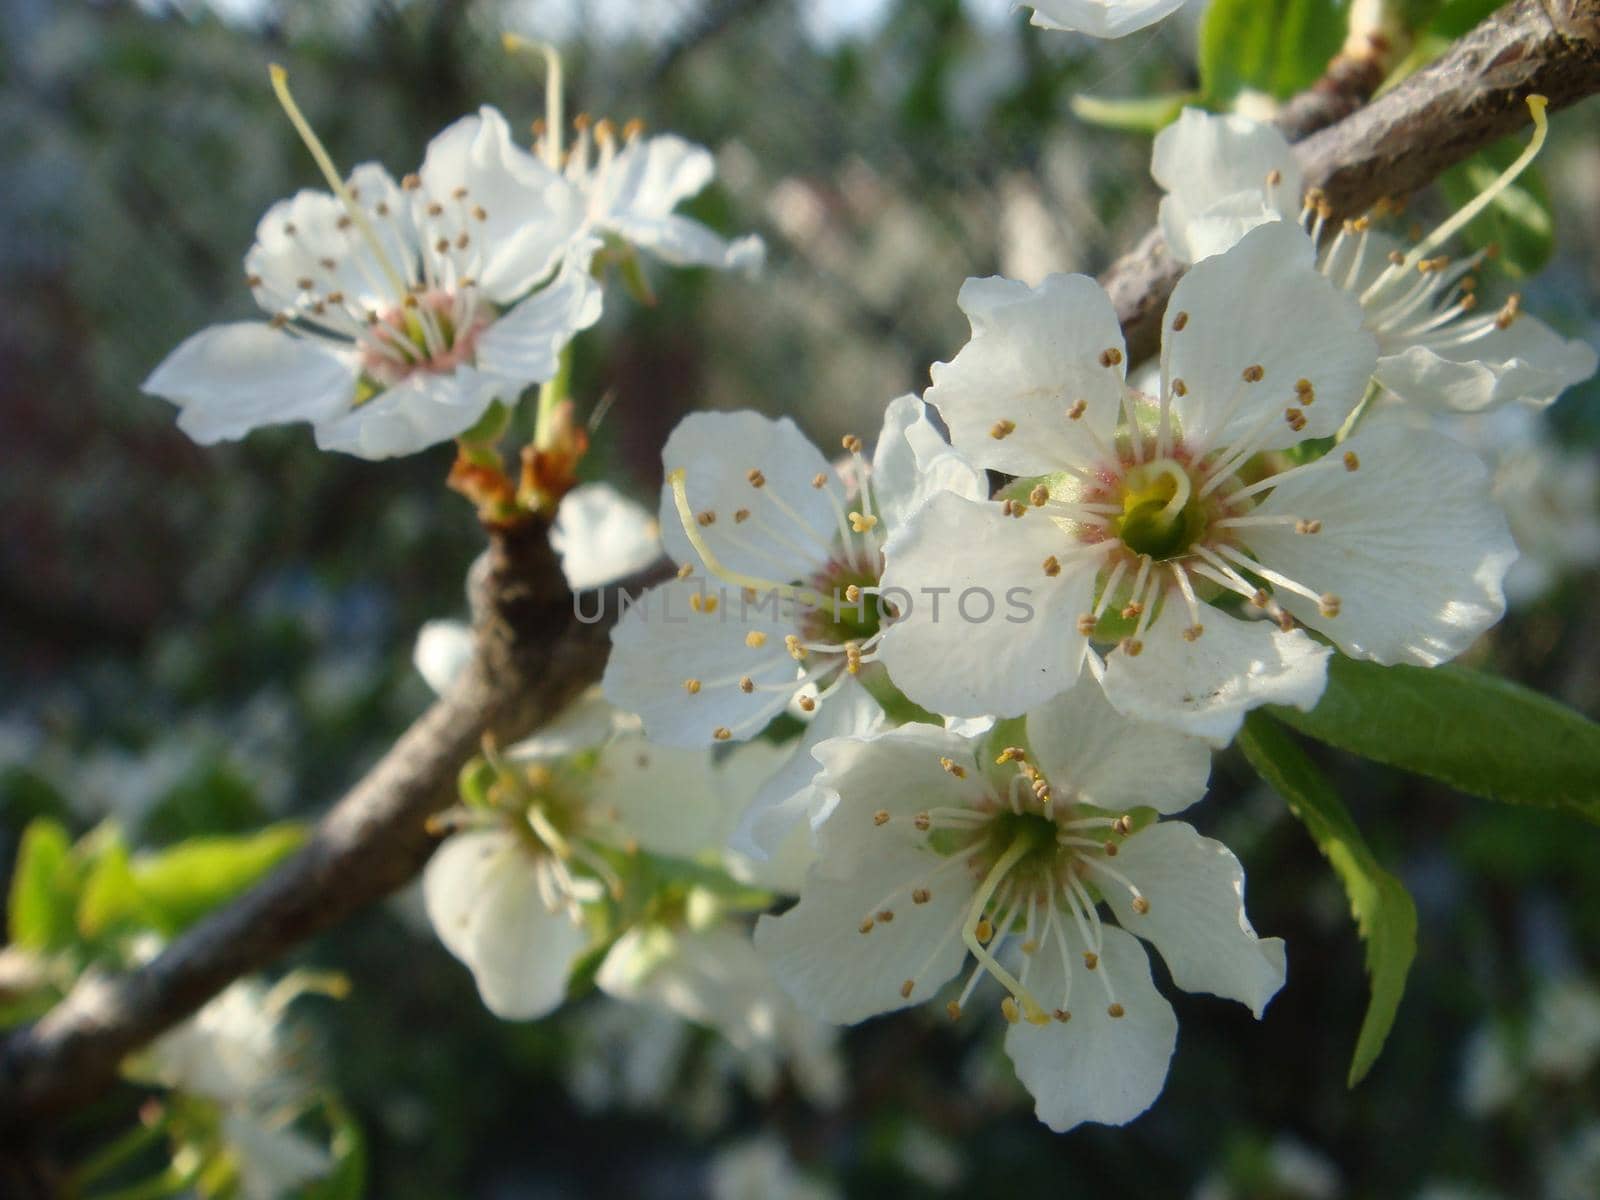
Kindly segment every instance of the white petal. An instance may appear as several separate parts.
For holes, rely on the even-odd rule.
[[[823,768],[813,755],[815,748],[829,739],[867,735],[881,728],[886,718],[880,705],[860,683],[849,682],[822,704],[802,736],[788,746],[778,769],[762,783],[740,820],[729,843],[733,849],[762,863],[782,856],[789,842],[798,834],[804,845],[810,843],[810,832],[829,815],[837,801],[837,794],[816,780]]]
[[[1115,311],[1099,283],[1083,275],[1050,275],[1036,288],[998,277],[967,279],[958,301],[972,324],[972,337],[951,362],[932,365],[932,385],[924,398],[938,409],[950,431],[952,444],[977,465],[1028,477],[1099,462],[1099,445],[1108,445],[1119,418],[1125,369],[1124,345]],[[1068,419],[1066,411],[1081,399],[1087,404],[1079,420]],[[1108,366],[1100,358],[1110,351]]]
[[[239,1178],[239,1185],[245,1200],[281,1200],[310,1182],[328,1175],[334,1168],[333,1159],[325,1148],[291,1128],[279,1128],[245,1109],[223,1112],[221,1134],[232,1151]]]
[[[602,751],[592,784],[591,803],[598,811],[612,814],[623,840],[630,838],[648,852],[685,859],[720,850],[732,821],[729,800],[714,786],[710,753],[705,749],[687,750],[652,745],[635,733],[619,737]]]
[[[824,859],[812,871],[798,904],[778,917],[763,916],[757,924],[754,942],[783,988],[803,1010],[831,1023],[847,1024],[929,999],[959,970],[967,952],[958,929],[977,886],[970,873],[960,866],[931,877],[946,861],[931,851],[892,840],[878,840],[879,853],[858,858],[849,873],[823,873]],[[926,884],[931,897],[923,904],[913,903],[910,893]],[[860,932],[865,918],[874,918],[869,933]],[[914,982],[909,997],[901,994],[906,980]],[[892,920],[882,920],[878,913],[893,912]]]
[[[758,273],[765,264],[766,250],[763,240],[756,235],[745,235],[735,239],[725,239],[701,223],[678,214],[655,218],[628,216],[616,218],[609,222],[612,229],[627,242],[675,266],[706,266],[739,273],[749,276]]]
[[[1160,131],[1155,139],[1151,170],[1156,182],[1168,192],[1160,211],[1162,233],[1174,255],[1184,262],[1194,262],[1227,249],[1252,228],[1267,221],[1293,216],[1300,203],[1303,177],[1288,142],[1274,126],[1235,115],[1213,115],[1194,108],[1185,108],[1177,121]],[[1269,205],[1268,176],[1277,171],[1281,181],[1273,188]]]
[[[249,322],[212,326],[189,337],[167,356],[143,383],[143,390],[179,405],[178,425],[195,441],[204,444],[236,439],[261,426],[297,421],[325,421],[347,410],[354,397],[357,373],[353,363],[320,340],[298,337],[259,323]]]
[[[1176,1043],[1177,1021],[1170,1006],[1153,985],[1147,955],[1135,937],[1107,925],[1097,967],[1110,980],[1125,1015],[1112,1019],[1102,983],[1078,961],[1073,971],[1068,1022],[1051,1021],[1038,1027],[1023,1020],[1009,1027],[1004,1042],[1019,1079],[1035,1098],[1037,1117],[1055,1132],[1064,1132],[1086,1121],[1115,1125],[1125,1124],[1146,1110],[1161,1093]],[[1064,989],[1064,965],[1053,938],[1044,939],[1026,983],[1048,1011],[1056,1005]],[[1070,919],[1065,923],[1069,951],[1075,959],[1087,948]]]
[[[1553,402],[1564,390],[1593,376],[1597,367],[1596,350],[1583,340],[1562,338],[1538,319],[1523,314],[1509,327],[1466,344],[1435,349],[1427,344],[1403,346],[1386,344],[1377,368],[1377,380],[1403,400],[1469,413],[1514,401],[1540,406]]]
[[[527,385],[551,380],[558,372],[561,352],[578,332],[593,325],[600,315],[602,306],[602,289],[585,268],[568,265],[551,283],[514,306],[480,334],[474,358],[480,370],[506,381],[505,398],[513,401]]]
[[[1052,521],[1036,513],[1020,520],[1003,515],[1000,504],[967,500],[950,492],[936,495],[885,547],[884,598],[902,614],[887,630],[878,652],[896,686],[914,701],[934,711],[955,716],[1016,715],[1071,686],[1081,668],[1086,641],[1076,628],[1077,618],[1088,609],[1096,563],[1066,562],[1057,576],[1045,575],[1043,563],[1073,544]]]
[[[714,522],[697,530],[725,567],[742,574],[786,584],[809,577],[829,561],[840,524],[834,505],[846,502],[842,485],[824,457],[787,417],[774,420],[749,411],[729,413],[691,413],[680,421],[661,452],[666,475],[683,468],[690,507],[695,514],[714,513]],[[663,483],[659,511],[664,546],[674,561],[703,569],[699,557],[685,534],[669,483]],[[765,481],[761,488],[751,485],[750,471],[759,470]],[[824,488],[812,486],[816,476],[824,476]],[[751,514],[741,522],[737,515],[742,510]]]
[[[438,695],[445,694],[471,660],[474,644],[472,629],[463,622],[451,620],[432,620],[425,623],[419,632],[413,653],[413,664],[431,689]]]
[[[795,623],[773,614],[771,606],[746,605],[739,589],[704,585],[697,580],[676,580],[650,589],[621,616],[612,632],[612,651],[603,678],[604,693],[614,706],[642,717],[648,737],[662,745],[689,748],[710,746],[717,728],[727,728],[737,740],[753,736],[782,710],[799,687],[796,664],[785,649],[784,637],[797,631]],[[717,600],[713,611],[694,611],[691,600],[702,593]],[[746,694],[739,685],[743,676],[750,676],[754,689]],[[700,682],[694,690],[684,686],[692,679]],[[749,645],[752,634],[762,645]]]
[[[1032,0],[1014,7],[1033,9],[1031,23],[1040,28],[1082,33],[1101,38],[1119,38],[1155,23],[1179,9],[1185,0]]]
[[[446,374],[419,371],[351,410],[316,424],[314,429],[317,445],[322,449],[340,451],[371,460],[411,454],[456,437],[478,421],[502,387],[500,380],[463,365]]]
[[[1285,979],[1285,953],[1282,938],[1258,938],[1244,911],[1244,868],[1223,843],[1201,836],[1187,823],[1160,821],[1124,840],[1114,865],[1138,887],[1151,906],[1146,914],[1135,912],[1128,890],[1106,880],[1102,890],[1122,927],[1156,945],[1177,984],[1188,991],[1209,993],[1244,1003],[1258,1019]]]
[[[625,216],[664,217],[680,203],[698,194],[712,181],[715,171],[714,159],[708,150],[675,134],[668,133],[632,141],[620,151],[600,178],[590,201],[592,209],[606,219]]]
[[[548,762],[604,747],[618,734],[637,733],[639,722],[615,709],[604,697],[598,685],[585,691],[533,734],[509,747],[505,752],[507,758],[517,762]]]
[[[565,914],[548,912],[540,896],[535,874],[536,862],[509,832],[474,832],[452,835],[430,861],[424,875],[424,898],[430,920],[445,947],[471,968],[483,1002],[490,1011],[505,1019],[532,1019],[552,1011],[563,1001],[570,968],[587,943],[585,931]]]
[[[1081,679],[1074,687],[1028,714],[1026,729],[1034,762],[1049,780],[1054,797],[1116,811],[1147,805],[1164,814],[1179,812],[1204,796],[1212,762],[1208,743],[1164,727],[1129,719],[1113,709],[1093,680]]]
[[[1293,222],[1271,222],[1251,230],[1232,249],[1198,263],[1178,282],[1167,308],[1163,347],[1166,383],[1181,378],[1186,392],[1172,401],[1186,443],[1193,449],[1213,449],[1260,430],[1257,448],[1284,448],[1304,439],[1334,435],[1364,393],[1376,362],[1376,342],[1362,327],[1362,311],[1354,297],[1336,287],[1315,269],[1311,239]],[[1302,411],[1306,424],[1297,432],[1284,417],[1290,407]],[[1296,389],[1301,379],[1313,386],[1313,403],[1302,403]],[[1260,367],[1260,382],[1247,382],[1245,375]],[[1174,328],[1183,313],[1188,314],[1181,331]]]
[[[448,206],[481,206],[487,218],[472,223],[472,230],[488,257],[476,279],[486,295],[499,304],[515,300],[556,265],[577,235],[583,221],[583,199],[570,184],[512,141],[506,121],[496,109],[485,106],[476,114],[459,119],[430,141],[421,169],[422,199]],[[453,196],[458,188],[467,188],[467,198],[458,201]]]
[[[914,512],[934,494],[947,490],[977,501],[988,497],[988,477],[952,448],[930,420],[924,403],[913,394],[896,398],[886,408],[884,422],[875,447],[871,473],[872,494],[879,515],[891,532],[905,523]]]
[[[1204,634],[1192,642],[1182,636],[1187,620],[1174,608],[1156,619],[1145,635],[1143,653],[1133,658],[1119,651],[1109,654],[1104,682],[1107,699],[1121,712],[1224,745],[1235,735],[1247,710],[1266,704],[1292,705],[1308,712],[1320,698],[1326,682],[1326,659],[1331,652],[1298,629],[1285,634],[1274,622],[1238,620],[1217,610],[1204,611]]]
[[[1408,662],[1429,667],[1456,657],[1504,614],[1503,579],[1517,552],[1502,512],[1491,498],[1488,472],[1476,455],[1441,433],[1415,428],[1396,412],[1379,410],[1325,460],[1326,468],[1286,479],[1258,509],[1261,514],[1294,514],[1322,521],[1321,533],[1301,536],[1284,527],[1250,528],[1247,546],[1263,564],[1323,594],[1332,593],[1341,601],[1338,616],[1322,617],[1317,604],[1279,588],[1275,598],[1300,621],[1332,638],[1345,652],[1384,663]],[[1340,459],[1345,452],[1358,455],[1359,469],[1349,473]]]
[[[569,587],[575,591],[600,587],[644,569],[661,558],[660,526],[652,514],[605,482],[579,486],[562,498],[550,535],[551,544],[561,558],[563,572]]]

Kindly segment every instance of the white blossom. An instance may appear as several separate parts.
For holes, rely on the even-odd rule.
[[[1041,28],[1083,33],[1102,38],[1119,38],[1158,22],[1182,7],[1186,0],[1028,0],[1013,7],[1032,9],[1031,24]]]
[[[1155,989],[1135,934],[1155,944],[1178,986],[1240,1000],[1258,1016],[1284,979],[1283,942],[1257,938],[1243,912],[1243,868],[1228,850],[1183,823],[1153,819],[1179,812],[1203,795],[1210,766],[1206,743],[1159,727],[1132,723],[1111,710],[1098,689],[1086,683],[1036,710],[1026,720],[1026,747],[1005,747],[921,723],[822,744],[815,751],[838,803],[819,829],[819,852],[796,907],[757,923],[756,944],[804,1011],[843,1024],[932,999],[974,957],[973,971],[947,1009],[959,1017],[985,973],[1005,987],[1006,1049],[1046,1124],[1060,1132],[1087,1120],[1123,1124],[1148,1107],[1162,1087],[1177,1031],[1172,1009]],[[1102,904],[1116,916],[1116,926],[1102,918]]]
[[[1146,397],[1125,385],[1125,352],[1115,312],[1099,285],[1083,276],[1052,276],[1036,289],[998,278],[968,280],[960,296],[974,335],[952,362],[935,364],[928,399],[947,421],[955,448],[979,465],[1025,478],[1005,503],[937,495],[887,544],[883,588],[1008,597],[1019,612],[979,622],[920,601],[891,625],[878,651],[897,687],[918,704],[951,715],[1018,715],[1071,686],[1086,663],[1119,710],[1220,741],[1231,739],[1247,709],[1266,703],[1313,707],[1324,688],[1327,649],[1297,627],[1304,624],[1349,654],[1385,663],[1437,664],[1458,655],[1503,612],[1502,580],[1515,551],[1479,460],[1465,448],[1391,410],[1369,411],[1341,443],[1307,462],[1290,453],[1306,441],[1338,436],[1363,400],[1377,354],[1356,302],[1316,271],[1310,241],[1292,225],[1274,221],[1250,231],[1235,246],[1194,266],[1177,286],[1165,314],[1159,396]]]
[[[1596,351],[1584,341],[1563,338],[1523,310],[1516,294],[1494,310],[1482,311],[1476,273],[1486,257],[1482,250],[1458,261],[1430,253],[1460,221],[1454,218],[1414,248],[1379,230],[1373,215],[1344,223],[1330,238],[1323,237],[1325,220],[1315,195],[1302,202],[1303,177],[1289,143],[1274,126],[1237,116],[1215,116],[1190,108],[1156,137],[1151,173],[1167,193],[1160,206],[1160,227],[1169,246],[1181,262],[1194,262],[1227,249],[1250,229],[1269,221],[1305,222],[1318,247],[1318,268],[1328,279],[1360,300],[1366,328],[1378,339],[1377,381],[1403,399],[1448,410],[1476,411],[1515,400],[1542,406],[1597,371]],[[1483,195],[1491,197],[1515,176],[1510,171]],[[1529,161],[1542,138],[1542,108],[1537,116],[1541,131],[1524,159]]]
[[[691,747],[751,738],[792,702],[808,713],[865,674],[875,662],[884,603],[877,596],[883,535],[901,527],[931,494],[980,496],[986,488],[981,474],[949,450],[914,397],[903,397],[889,405],[872,466],[864,463],[860,438],[846,437],[853,488],[788,419],[773,420],[751,412],[690,414],[678,425],[662,452],[667,475],[660,502],[664,548],[681,569],[679,579],[649,590],[617,623],[603,684],[607,697],[621,709],[640,714],[650,738],[664,745]],[[705,570],[710,580],[691,577],[696,568]]]
[[[580,485],[562,498],[549,536],[552,547],[557,551],[568,586],[575,591],[600,587],[646,568],[661,557],[660,525],[651,513],[604,482]]]
[[[398,183],[376,163],[358,166],[334,193],[306,190],[273,206],[262,219],[245,265],[248,286],[270,321],[218,324],[193,335],[167,356],[146,381],[144,389],[180,405],[179,426],[199,443],[236,439],[263,425],[310,421],[319,446],[373,459],[411,453],[469,430],[495,400],[514,401],[529,385],[554,378],[563,346],[600,316],[601,294],[586,268],[595,243],[583,234],[585,211],[572,185],[512,142],[504,117],[488,107],[449,126],[430,142],[421,170]]]

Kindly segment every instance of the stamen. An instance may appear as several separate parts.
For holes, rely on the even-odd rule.
[[[508,53],[539,53],[544,57],[546,68],[546,123],[549,139],[545,146],[545,162],[553,170],[560,170],[563,156],[562,143],[564,120],[563,85],[563,68],[559,53],[552,45],[507,32],[502,34],[502,45]]]
[[[1007,971],[984,945],[978,934],[980,926],[989,924],[983,914],[990,900],[1011,869],[1034,849],[1036,837],[1026,830],[1017,835],[1011,844],[990,869],[968,909],[968,918],[962,929],[963,940],[980,965],[985,969],[1021,1003],[1024,1013],[1030,1022],[1044,1015],[1042,1008],[1028,991]]]

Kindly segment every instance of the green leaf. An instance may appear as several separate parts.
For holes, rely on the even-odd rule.
[[[1435,6],[1437,10],[1428,28],[1428,32],[1452,39],[1459,37],[1473,29],[1494,11],[1503,5],[1504,0],[1446,0]]]
[[[1403,666],[1385,667],[1336,655],[1330,661],[1328,687],[1313,712],[1273,708],[1274,717],[1319,740],[1368,759],[1441,780],[1468,794],[1505,802],[1558,809],[1600,824],[1600,725],[1540,694],[1500,678],[1452,664],[1434,668]]]
[[[1085,94],[1074,95],[1071,100],[1072,112],[1085,123],[1119,131],[1154,134],[1178,118],[1184,106],[1198,102],[1198,93],[1184,92],[1145,97],[1119,98],[1101,98]]]
[[[147,905],[155,928],[170,936],[249,887],[305,840],[306,830],[299,824],[285,823],[245,836],[192,838],[152,856],[134,861],[132,871],[139,891]]]
[[[76,923],[79,933],[86,939],[93,940],[126,925],[149,927],[148,907],[133,875],[127,850],[120,840],[106,842],[89,868],[76,913]]]
[[[1493,244],[1501,249],[1497,263],[1511,276],[1519,278],[1534,274],[1548,262],[1554,250],[1554,225],[1548,191],[1534,165],[1523,172],[1514,183],[1502,190],[1485,210],[1466,225],[1459,237],[1475,251]],[[1496,179],[1524,149],[1527,140],[1525,135],[1506,138],[1445,172],[1439,179],[1440,189],[1452,210],[1461,208],[1492,185]]]
[[[1258,91],[1283,100],[1314,84],[1341,48],[1346,35],[1348,0],[1213,0],[1206,11],[1200,33],[1199,60],[1202,91],[1211,107],[1228,107],[1242,91]]]
[[[14,945],[37,950],[59,949],[76,942],[75,916],[82,880],[79,866],[71,855],[71,839],[62,824],[46,818],[35,818],[25,829],[21,839],[8,901],[8,938]]]
[[[1416,949],[1417,916],[1414,903],[1402,883],[1380,866],[1335,790],[1287,733],[1262,712],[1248,716],[1237,742],[1259,775],[1284,798],[1341,880],[1366,949],[1366,967],[1371,983],[1371,998],[1357,1040],[1347,1081],[1352,1088],[1363,1079],[1377,1058],[1393,1024]]]

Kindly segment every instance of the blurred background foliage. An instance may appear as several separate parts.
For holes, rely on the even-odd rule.
[[[585,469],[648,501],[659,482],[658,446],[687,409],[747,407],[792,415],[820,441],[875,429],[885,400],[925,385],[928,363],[952,354],[966,334],[954,297],[966,275],[1099,271],[1153,222],[1148,136],[1091,126],[1072,115],[1074,97],[1184,96],[1201,87],[1195,12],[1115,44],[1033,33],[1001,0],[335,0],[8,0],[0,16],[0,474],[0,863],[10,864],[29,820],[52,816],[76,835],[109,818],[127,844],[147,850],[319,814],[426,703],[409,651],[422,620],[463,611],[462,577],[482,543],[468,506],[442,488],[449,449],[378,465],[317,452],[300,426],[203,451],[137,385],[173,344],[201,325],[250,314],[240,260],[271,201],[319,181],[266,87],[266,63],[281,60],[336,159],[409,169],[434,131],[484,102],[524,125],[539,114],[540,82],[498,48],[503,28],[558,42],[568,55],[570,108],[677,131],[716,150],[721,180],[692,211],[723,231],[759,230],[772,254],[759,281],[652,270],[658,303],[639,307],[614,288],[600,332],[579,341],[579,403],[613,400]],[[1554,814],[1500,809],[1367,764],[1320,753],[1380,856],[1418,897],[1420,953],[1388,1050],[1361,1088],[1343,1086],[1367,987],[1342,894],[1304,833],[1236,758],[1219,759],[1215,794],[1193,817],[1246,861],[1254,924],[1290,942],[1290,981],[1258,1026],[1239,1006],[1171,991],[1183,1031],[1165,1096],[1133,1127],[1054,1136],[1034,1121],[989,1028],[918,1011],[849,1032],[850,1094],[839,1111],[816,1111],[789,1085],[757,1100],[704,1036],[592,996],[535,1025],[496,1022],[405,896],[302,949],[298,962],[348,974],[349,998],[307,1009],[306,1065],[342,1095],[365,1135],[369,1195],[407,1200],[622,1195],[665,1198],[734,1193],[723,1152],[754,1137],[780,1140],[803,1174],[855,1196],[1047,1194],[1092,1197],[1542,1196],[1576,1200],[1600,1194],[1600,883],[1592,831]],[[1542,168],[1559,253],[1526,290],[1525,306],[1569,333],[1600,341],[1600,109],[1593,101],[1559,117]],[[1591,565],[1515,611],[1478,657],[1592,715],[1600,713],[1600,575]],[[1560,402],[1550,426],[1593,475],[1600,395],[1593,381]],[[74,1120],[67,1143],[93,1147],[132,1118],[141,1094],[130,1086]]]

